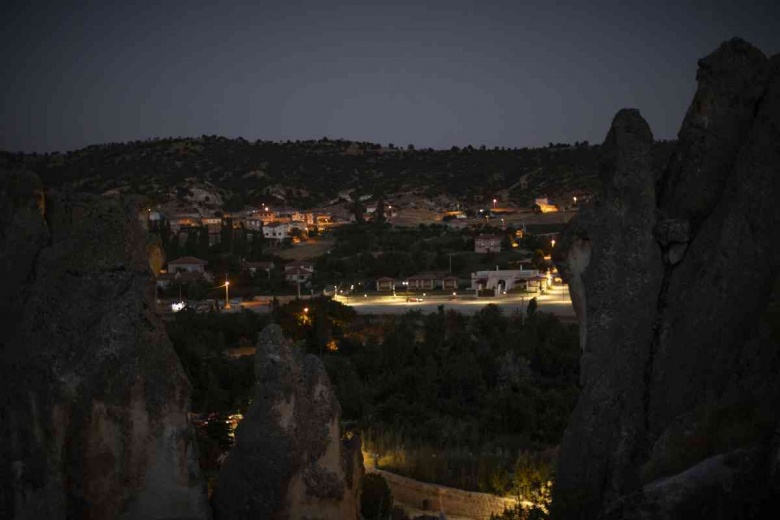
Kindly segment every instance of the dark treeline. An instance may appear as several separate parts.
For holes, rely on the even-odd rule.
[[[528,234],[521,239],[515,238],[515,227],[509,226],[503,230],[499,226],[487,225],[475,230],[456,230],[440,224],[420,225],[416,228],[397,228],[357,225],[353,224],[334,229],[336,244],[329,253],[318,258],[314,278],[325,281],[341,280],[350,282],[361,281],[370,290],[375,279],[382,276],[398,277],[411,275],[425,271],[449,271],[462,278],[469,278],[471,272],[482,269],[494,269],[497,264],[505,268],[516,268],[522,263],[529,264],[526,257],[512,250],[511,242],[517,239],[521,250],[531,251],[542,250],[545,255],[550,253],[550,242]],[[474,235],[480,233],[492,233],[503,237],[501,253],[482,254],[474,253]],[[398,291],[403,289],[399,284]]]
[[[101,192],[123,186],[159,201],[175,186],[186,192],[185,179],[192,177],[208,181],[228,194],[225,209],[230,210],[269,199],[269,191],[281,186],[286,203],[309,207],[337,197],[339,190],[357,186],[366,193],[389,193],[417,188],[430,197],[443,193],[466,199],[481,200],[499,190],[509,189],[510,197],[520,203],[528,203],[536,195],[545,193],[551,196],[566,190],[590,190],[596,185],[598,148],[583,141],[572,146],[559,143],[542,148],[518,148],[454,147],[448,150],[419,149],[340,140],[268,142],[203,135],[199,138],[170,138],[98,145],[64,153],[32,154],[0,152],[0,167],[25,167],[39,174],[46,185],[72,184],[82,191]],[[656,147],[657,162],[665,164],[670,148],[667,142],[659,142]],[[520,187],[518,180],[527,173],[525,188]]]
[[[193,387],[193,410],[200,412],[244,412],[252,389],[251,357],[228,359],[227,350],[252,345],[256,334],[270,319],[280,324],[288,337],[302,349],[323,359],[342,407],[345,427],[362,433],[366,450],[380,467],[416,478],[466,489],[527,497],[547,491],[557,447],[577,396],[579,346],[575,326],[560,324],[555,317],[537,312],[526,319],[519,315],[505,315],[491,304],[472,317],[440,311],[426,316],[414,311],[398,317],[375,318],[356,315],[352,309],[328,299],[297,301],[276,308],[267,318],[248,313],[232,315],[179,313],[168,329]]]

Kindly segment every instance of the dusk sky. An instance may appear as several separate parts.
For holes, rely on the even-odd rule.
[[[780,2],[677,2],[657,8],[654,2],[580,2],[481,0],[395,2],[310,0],[235,2],[114,1],[50,2],[5,0],[0,7],[0,55],[4,71],[0,85],[0,149],[12,151],[64,151],[92,144],[159,137],[210,134],[268,140],[338,138],[439,148],[468,145],[519,147],[545,145],[549,142],[602,141],[615,112],[622,107],[638,107],[659,139],[674,138],[695,89],[696,61],[733,36],[742,36],[769,55],[780,52]]]

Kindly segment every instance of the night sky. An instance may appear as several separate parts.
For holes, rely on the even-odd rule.
[[[112,1],[52,2],[5,0],[0,4],[0,115],[0,149],[15,151],[64,151],[92,144],[159,137],[210,134],[268,140],[338,138],[439,148],[472,145],[520,147],[581,140],[602,141],[615,112],[622,107],[639,107],[657,138],[674,138],[695,88],[696,61],[733,36],[741,36],[769,54],[780,52],[780,2],[675,2],[660,8],[657,2],[580,2],[481,0],[395,2],[308,0],[237,2]]]

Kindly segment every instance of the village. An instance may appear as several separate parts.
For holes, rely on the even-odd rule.
[[[267,204],[234,212],[216,210],[207,214],[197,208],[186,211],[157,207],[147,209],[148,229],[159,234],[167,259],[159,265],[156,281],[160,313],[172,313],[187,308],[200,312],[250,310],[267,313],[273,304],[299,298],[331,297],[365,313],[402,312],[401,304],[431,311],[441,304],[473,313],[474,304],[494,303],[516,309],[525,307],[531,299],[556,302],[550,310],[565,319],[573,317],[568,297],[563,296],[562,282],[549,259],[561,226],[577,212],[578,197],[574,196],[567,206],[554,204],[546,198],[537,198],[532,208],[519,208],[493,199],[486,204],[466,208],[430,207],[418,202],[366,201],[362,204],[363,215],[359,216],[346,204],[317,210],[307,210]],[[437,226],[443,236],[462,236],[469,249],[448,251],[448,269],[429,269],[408,273],[391,273],[379,271],[373,276],[317,270],[318,264],[335,249],[339,238],[360,220],[367,229],[379,224],[390,230],[413,232],[417,228]],[[453,257],[462,264],[465,257],[476,266],[473,270],[453,269]],[[380,248],[373,256],[385,254]]]

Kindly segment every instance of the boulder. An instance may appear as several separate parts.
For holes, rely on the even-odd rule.
[[[188,419],[190,387],[163,326],[152,310],[154,287],[146,256],[146,234],[139,220],[137,201],[75,194],[44,193],[36,176],[23,172],[1,172],[0,179],[0,297],[3,390],[0,413],[0,516],[21,519],[110,518],[185,519],[210,518],[204,481],[200,478],[194,434]]]
[[[343,520],[360,518],[360,484],[364,469],[359,436],[342,437],[339,425],[341,409],[321,361],[317,357],[303,354],[285,339],[279,325],[269,325],[259,335],[255,359],[256,386],[251,406],[236,432],[236,443],[219,474],[212,500],[215,519],[297,518]]]

